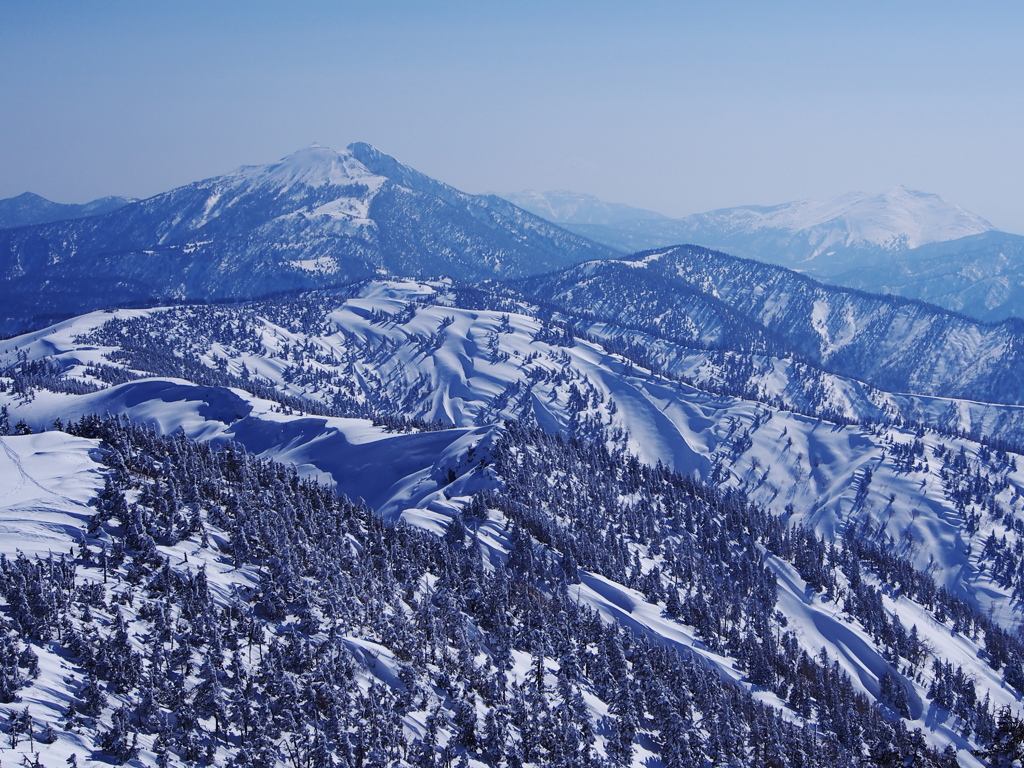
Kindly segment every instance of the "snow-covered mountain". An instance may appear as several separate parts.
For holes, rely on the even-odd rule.
[[[1024,318],[1024,237],[1000,232],[991,232],[954,241],[926,245],[909,252],[899,259],[888,260],[844,272],[833,277],[833,282],[855,288],[925,301],[990,322],[997,322],[1010,317]]]
[[[830,422],[808,391],[797,413],[787,381],[804,363],[762,351],[760,391],[739,396],[722,391],[756,362],[751,355],[697,349],[663,335],[595,318],[576,320],[579,338],[561,315],[521,294],[443,282],[377,281],[346,291],[237,306],[198,306],[94,313],[1,344],[6,429],[24,433],[76,421],[75,431],[4,437],[3,476],[16,491],[0,512],[10,556],[118,546],[128,556],[117,564],[75,557],[82,589],[68,620],[85,645],[41,645],[10,591],[6,610],[40,659],[37,683],[19,666],[19,696],[57,732],[53,756],[123,745],[115,712],[133,713],[145,694],[113,665],[89,667],[83,646],[116,632],[120,612],[143,670],[161,680],[166,663],[151,655],[163,590],[181,579],[177,637],[159,646],[179,660],[166,671],[186,696],[154,691],[155,719],[130,720],[142,761],[150,765],[160,748],[182,756],[196,738],[222,760],[236,756],[243,720],[207,706],[212,674],[228,695],[251,676],[259,700],[290,680],[296,702],[333,687],[302,658],[351,659],[337,727],[284,718],[268,734],[284,763],[292,734],[306,732],[302,751],[322,741],[333,751],[377,715],[355,713],[369,695],[398,717],[394,749],[449,748],[471,765],[497,765],[487,718],[511,701],[500,750],[525,750],[525,764],[566,765],[556,745],[575,742],[628,766],[659,758],[668,765],[677,747],[712,762],[731,750],[740,764],[763,764],[756,755],[790,736],[758,737],[756,724],[768,717],[773,731],[795,727],[815,744],[804,764],[881,762],[885,750],[926,765],[977,764],[968,749],[997,742],[997,710],[1018,714],[1024,650],[1006,629],[1018,623],[1024,484],[1020,455],[912,419],[908,397],[880,398],[854,381],[809,375],[848,408]],[[345,511],[350,549],[334,577],[312,570],[339,537],[323,536],[322,501],[293,497],[299,485],[238,457],[242,448],[366,500],[380,518],[426,530],[436,545],[404,533],[376,533],[370,519]],[[207,648],[200,612],[190,607],[200,564],[219,612],[260,629],[263,654],[218,650],[225,674],[202,670],[213,651],[196,650],[191,672],[179,673],[183,641],[198,631],[194,649]],[[109,681],[99,726],[67,732],[58,718],[71,700],[90,707],[89,673]],[[1019,421],[1021,408],[917,397],[920,409],[949,415],[987,408],[982,425]],[[642,644],[622,663],[580,609]],[[663,687],[689,702],[677,736],[655,694],[624,693]],[[167,444],[82,417],[116,413],[178,441]],[[258,499],[285,512],[276,558],[258,554],[273,534]],[[686,680],[650,648],[665,648],[713,676]],[[539,673],[548,716],[514,705]],[[726,375],[716,392],[680,380],[688,372],[715,384],[715,368]],[[554,727],[560,711],[585,732],[570,739]],[[539,717],[552,731],[534,746],[528,723]],[[262,663],[301,643],[279,672]],[[193,440],[229,451],[221,460],[193,446]],[[139,554],[150,536],[164,565]],[[718,742],[725,723],[737,734],[726,748]],[[747,697],[722,707],[719,689]],[[102,605],[91,595],[110,571]],[[640,273],[659,258],[624,267]],[[113,510],[90,526],[91,510]],[[406,543],[381,548],[393,534]]]
[[[743,207],[720,210],[694,216],[684,220],[696,231],[721,232],[724,236],[751,234],[764,230],[776,230],[801,236],[813,250],[807,259],[816,259],[835,250],[860,246],[877,247],[893,251],[911,249],[930,243],[954,240],[992,230],[993,226],[980,217],[936,195],[908,189],[901,186],[880,194],[852,193],[824,201],[801,201],[767,207]]]
[[[74,219],[100,215],[113,211],[135,201],[136,199],[112,196],[100,198],[84,204],[62,204],[53,202],[35,194],[26,192],[16,197],[0,200],[0,229],[28,226],[70,219]]]
[[[667,221],[668,217],[658,213],[622,204],[606,202],[594,196],[562,190],[556,191],[527,190],[501,196],[523,209],[554,223],[562,225],[612,225],[638,221]]]
[[[854,193],[823,201],[802,201],[773,206],[747,206],[713,211],[680,219],[665,218],[570,193],[537,193],[510,197],[537,214],[589,238],[629,253],[681,244],[697,244],[746,258],[789,267],[824,281],[868,291],[921,300],[992,323],[1012,317],[1024,317],[1024,267],[1019,256],[1021,237],[996,230],[986,220],[935,195],[898,187],[880,195]],[[582,214],[574,217],[577,198]]]
[[[269,165],[251,166],[124,206],[103,216],[0,231],[0,283],[4,296],[0,332],[23,330],[38,322],[101,307],[161,301],[237,299],[305,288],[335,286],[383,272],[422,275],[455,274],[465,278],[524,276],[615,253],[610,249],[590,242],[535,217],[499,198],[467,195],[416,172],[366,144],[354,144],[342,153],[314,145]]]
[[[717,210],[677,219],[637,219],[597,225],[571,223],[569,228],[623,250],[636,251],[677,244],[697,244],[742,256],[800,269],[821,276],[832,275],[844,267],[870,259],[899,254],[929,243],[952,241],[994,230],[990,222],[934,194],[898,187],[881,194],[852,193],[821,201],[799,201],[773,206],[746,206]]]
[[[922,303],[829,286],[783,268],[689,245],[639,254],[629,259],[593,262],[521,281],[525,293],[571,316],[609,322],[688,345],[717,350],[775,355],[803,360],[825,370],[887,391],[1024,405],[1024,384],[1018,374],[1024,342],[1024,328],[1017,319],[989,325]]]
[[[28,764],[230,765],[239,768],[398,766],[651,768],[698,765],[984,765],[1010,756],[1024,727],[1024,608],[1024,330],[1020,321],[986,324],[918,302],[828,286],[788,269],[693,246],[660,247],[625,259],[497,197],[468,196],[362,143],[338,153],[315,145],[269,165],[246,167],[90,218],[0,230],[5,323],[33,330],[0,342],[0,716],[7,757]],[[899,189],[888,195],[708,214],[700,226],[753,242],[801,245],[813,263],[950,248],[984,222],[934,197]],[[582,228],[678,225],[572,195],[533,195],[529,203]],[[35,318],[87,309],[97,310],[41,328]]]

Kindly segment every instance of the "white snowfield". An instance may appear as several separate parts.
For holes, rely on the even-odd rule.
[[[730,222],[734,228],[750,231],[767,228],[782,229],[793,232],[804,231],[817,240],[822,250],[832,245],[868,244],[896,248],[914,248],[932,242],[943,242],[981,233],[995,229],[988,221],[937,195],[898,186],[880,194],[854,192],[830,199],[815,201],[798,201],[770,207],[740,207],[702,214],[710,218],[719,217]]]
[[[29,556],[58,555],[65,552],[79,539],[82,528],[95,510],[87,505],[103,487],[102,467],[96,460],[99,450],[95,441],[69,436],[58,431],[28,436],[0,438],[0,475],[3,491],[0,509],[0,552],[12,558],[19,551]]]
[[[23,419],[36,430],[89,413],[119,413],[169,434],[181,429],[192,439],[237,442],[259,456],[284,461],[367,503],[389,520],[403,519],[440,534],[468,495],[501,482],[483,462],[503,419],[527,414],[546,429],[566,429],[585,420],[650,464],[660,462],[723,487],[743,489],[756,504],[811,525],[828,540],[867,522],[880,543],[887,541],[955,593],[971,600],[1009,627],[1020,621],[1020,606],[982,569],[981,549],[991,534],[1016,542],[1018,533],[985,514],[973,533],[947,496],[938,450],[963,451],[971,466],[1006,484],[997,499],[1017,519],[1024,513],[1024,464],[998,471],[984,462],[979,445],[963,439],[884,426],[841,426],[760,403],[712,394],[653,374],[593,343],[577,341],[573,347],[543,340],[550,329],[531,316],[444,306],[446,285],[381,280],[328,313],[330,333],[311,336],[273,323],[251,309],[228,308],[259,337],[260,353],[199,337],[188,339],[207,364],[237,373],[243,369],[284,391],[327,401],[340,380],[365,400],[386,394],[410,415],[452,424],[452,430],[391,433],[364,420],[282,413],[278,405],[235,389],[197,386],[181,379],[147,378],[111,387],[86,374],[86,366],[106,363],[114,349],[90,342],[89,334],[112,318],[146,318],[190,310],[132,310],[92,314],[0,343],[0,364],[47,358],[59,363],[70,376],[105,388],[82,396],[39,391],[31,399],[2,393],[12,424]],[[4,488],[2,552],[66,552],[77,540],[89,499],[102,485],[93,442],[51,433],[1,439],[0,472]],[[875,695],[885,666],[868,633],[835,605],[812,593],[786,563],[768,558],[779,580],[778,610],[811,656],[824,649],[864,692]],[[640,594],[593,574],[585,574],[575,594],[606,617],[669,644],[690,649],[725,677],[744,683],[735,663],[704,648],[692,629],[672,620]],[[918,631],[936,654],[968,670],[996,706],[1018,703],[982,659],[979,642],[961,636],[904,597],[888,596],[885,608]],[[935,746],[968,747],[925,699],[931,673],[927,663],[919,679],[906,679],[914,719]],[[493,512],[479,532],[493,562],[506,554],[505,520]],[[335,382],[321,389],[295,384],[289,367],[334,374]],[[925,448],[911,469],[896,463],[892,447],[920,440]],[[40,712],[58,693],[45,693],[50,667],[38,684]],[[772,694],[756,692],[760,699],[781,707]],[[235,576],[218,572],[224,590]],[[786,379],[785,362],[778,361],[780,383]],[[944,400],[942,407],[975,407]],[[303,360],[287,352],[305,348]],[[976,764],[961,750],[964,765]]]

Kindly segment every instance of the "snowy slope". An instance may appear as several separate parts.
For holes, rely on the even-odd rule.
[[[329,403],[345,392],[362,402],[462,428],[479,428],[524,415],[546,429],[573,431],[620,444],[650,464],[660,462],[723,486],[741,488],[754,500],[781,515],[790,507],[829,539],[866,522],[899,543],[900,550],[953,591],[977,602],[1009,622],[1016,613],[1009,598],[1013,588],[995,586],[983,571],[982,547],[991,532],[1001,537],[1006,525],[978,507],[957,508],[950,499],[952,457],[963,447],[972,470],[992,479],[995,507],[1014,515],[1022,512],[1024,478],[974,442],[938,433],[917,437],[918,427],[841,425],[760,402],[705,391],[655,374],[593,343],[560,344],[551,327],[528,316],[438,305],[437,287],[416,283],[373,283],[316,322],[329,332],[311,335],[246,310],[214,309],[127,312],[122,316],[150,322],[164,340],[196,354],[212,369],[250,372],[283,391]],[[183,425],[189,435],[238,439],[257,453],[315,467],[332,476],[342,489],[370,499],[370,491],[344,486],[337,473],[322,463],[339,448],[319,453],[318,447],[361,443],[370,438],[343,437],[346,422],[308,417],[278,429],[265,401],[255,406],[241,394],[141,381],[84,396],[40,395],[27,404],[11,398],[12,416],[41,427],[57,416],[106,411],[130,413],[169,432]],[[830,379],[835,405],[848,398],[845,415],[877,421],[890,410],[940,415],[963,413],[964,423],[1020,423],[1021,410],[936,398],[870,397],[848,380]],[[85,366],[118,357],[102,333],[86,333],[112,317],[98,312],[52,330],[8,341],[8,362],[20,352],[54,359],[72,375],[85,373]],[[431,453],[445,455],[430,438],[409,436],[386,438],[400,445],[424,440],[423,463],[389,476],[386,488],[401,488],[401,480],[429,467]],[[777,360],[759,382],[769,397],[786,386],[792,363]],[[677,371],[701,367],[692,350],[688,359],[663,343],[662,358],[676,359]],[[895,456],[893,447],[917,444],[921,454],[910,461]],[[215,329],[235,325],[240,331],[229,343]],[[393,510],[381,488],[373,499]],[[861,497],[859,490],[868,469],[873,477]],[[418,450],[404,448],[394,454],[420,455]],[[387,440],[379,429],[372,440]],[[428,482],[424,494],[439,490]]]
[[[85,504],[103,485],[98,442],[52,433],[0,439],[5,454],[0,469],[3,478],[18,478],[11,496],[0,509],[0,520],[5,527],[6,554],[13,557],[18,551],[45,556],[53,552],[65,552],[80,543],[90,508]],[[788,563],[769,557],[769,567],[779,575],[778,617],[811,654],[823,648],[866,693],[878,694],[878,680],[891,666],[874,648],[870,634],[843,615],[836,604],[814,594]],[[596,574],[582,573],[580,584],[569,594],[607,619],[696,657],[727,680],[744,685],[745,671],[736,660],[708,648],[698,637],[694,628],[665,617],[663,608],[636,591]],[[968,668],[998,707],[1013,703],[1014,697],[986,667],[977,663],[978,647],[950,630],[917,605],[904,600],[892,610],[912,619],[937,656]],[[191,538],[163,551],[188,572],[202,566],[214,592],[224,598],[255,583],[255,573],[248,569],[236,570],[219,553],[223,543],[211,547]],[[70,697],[58,678],[78,670],[59,657],[43,653],[40,679],[24,690],[22,704],[32,709],[38,721],[60,727],[57,719]],[[913,690],[910,726],[924,727],[929,741],[939,748],[951,743],[965,750],[970,743],[957,736],[946,716],[921,705],[930,677],[922,676],[919,680],[906,682]],[[370,642],[371,656],[365,658],[360,676],[370,682],[376,680],[400,690],[398,661],[388,649]],[[492,512],[478,534],[491,563],[499,563],[508,555],[508,521]],[[442,534],[457,507],[429,505],[407,516],[414,522]],[[68,734],[49,746],[36,745],[45,757],[62,759],[73,750],[89,752],[94,746],[84,737]],[[769,693],[754,689],[757,699],[786,713],[785,704]],[[515,678],[526,679],[531,661],[528,655],[517,664]],[[143,740],[143,762],[150,765],[152,742]],[[593,701],[595,718],[608,713],[605,703]],[[211,528],[207,533],[213,543],[220,541],[223,534]],[[965,764],[974,764],[965,752]]]
[[[104,472],[100,442],[54,432],[0,439],[0,476],[19,479],[12,496],[0,505],[0,524],[5,525],[4,554],[13,559],[23,553],[44,557],[82,547],[87,502],[100,491]],[[769,567],[779,574],[779,616],[810,653],[823,648],[862,689],[877,693],[878,677],[892,666],[873,649],[870,634],[812,593],[788,563],[769,557]],[[29,709],[41,739],[33,744],[24,738],[10,750],[15,755],[30,755],[30,749],[46,761],[66,760],[72,752],[104,758],[92,730],[82,725],[65,730],[62,715],[76,696],[77,680],[85,677],[82,666],[59,651],[59,644],[37,645],[39,676],[20,692],[21,700],[10,711]],[[649,601],[643,594],[596,574],[582,573],[580,584],[570,589],[570,597],[610,621],[688,654],[732,684],[748,685],[742,664],[711,649],[698,639],[695,629],[665,616],[662,607]],[[238,594],[258,587],[261,577],[254,567],[235,567],[226,555],[227,533],[210,524],[202,537],[189,537],[172,546],[160,546],[160,552],[184,578],[193,578],[201,570],[216,602],[238,608]],[[132,631],[128,641],[141,653],[152,640],[141,607],[119,565],[103,570],[79,564],[78,585],[94,585],[111,600],[93,608],[93,622],[112,625],[115,613],[125,617]],[[386,644],[355,634],[341,638],[352,654],[357,691],[378,684],[391,695],[401,696],[410,682],[409,669]],[[929,625],[930,616],[911,603],[899,607],[913,616],[938,655],[971,670],[997,706],[1013,703],[1013,696],[977,661],[978,647],[956,634],[947,640],[948,628],[940,624]],[[953,731],[947,715],[920,706],[928,676],[905,684],[911,687],[914,707],[908,726],[924,728],[927,740],[939,749],[951,744],[960,749],[963,765],[977,764],[965,750],[971,745]],[[499,568],[509,554],[508,521],[492,511],[477,533],[487,561]],[[524,686],[537,662],[529,655],[516,650],[508,676],[512,685]],[[773,694],[754,687],[754,699],[780,710],[792,723],[804,722]],[[139,765],[154,765],[159,740],[145,735],[137,744]],[[595,723],[607,722],[609,704],[590,694],[586,702]],[[423,736],[425,712],[409,711],[404,718],[405,731]],[[451,517],[424,509],[420,523],[448,525]],[[633,765],[643,765],[650,753],[641,741],[634,751]],[[54,743],[41,740],[46,725],[57,733]],[[549,673],[558,673],[558,659],[542,660]],[[133,700],[128,696],[111,696],[111,707]],[[438,706],[453,715],[451,704],[442,693]],[[100,729],[112,728],[110,717],[104,714]],[[201,678],[192,675],[188,683],[198,690]],[[609,732],[602,727],[601,743],[607,744]],[[235,675],[239,658],[236,653],[231,665]],[[286,632],[271,642],[289,637]],[[552,690],[558,678],[552,674]]]
[[[151,426],[164,435],[181,431],[189,437],[223,445],[236,442],[254,455],[294,465],[302,474],[328,484],[353,499],[362,499],[389,519],[397,518],[403,509],[442,501],[448,467],[458,465],[458,457],[483,437],[484,429],[462,429],[394,435],[363,420],[313,417],[297,418],[274,412],[275,404],[254,399],[239,391],[190,385],[182,381],[147,379],[72,399],[40,397],[15,412],[38,430],[58,419],[75,420],[86,414],[116,413],[126,415],[135,423]]]
[[[101,467],[97,461],[99,451],[95,441],[50,432],[17,439],[0,439],[0,476],[4,481],[4,496],[0,513],[0,551],[12,558],[19,551],[34,557],[67,551],[79,538],[81,529],[93,512],[89,504],[103,486]]]
[[[33,435],[0,438],[0,472],[8,491],[0,505],[0,553],[13,560],[23,555],[45,558],[78,552],[85,541],[98,542],[86,529],[87,521],[96,512],[94,502],[109,471],[100,441],[73,437],[57,431]],[[43,765],[62,765],[75,753],[80,765],[115,762],[96,736],[111,727],[111,713],[105,713],[94,728],[89,719],[69,726],[63,717],[70,703],[80,703],[80,681],[88,678],[86,671],[58,642],[33,644],[38,660],[38,673],[19,693],[18,701],[0,705],[10,713],[30,712],[37,740],[5,741],[4,759],[41,760]],[[201,570],[212,593],[219,606],[236,605],[239,592],[256,588],[260,581],[256,567],[237,567],[222,551],[228,535],[212,526],[202,540],[192,536],[173,546],[160,546],[159,551],[183,578],[194,578]],[[122,568],[110,566],[109,586],[106,567],[100,572],[79,562],[76,584],[95,586],[111,600],[93,608],[95,616],[88,621],[109,627],[115,613],[125,616],[131,629],[130,643],[141,654],[154,643],[135,600],[124,599],[133,589]],[[353,655],[355,684],[365,690],[375,683],[401,689],[397,676],[401,664],[387,648],[354,635],[343,640]],[[131,765],[160,765],[156,754],[158,739],[143,736]],[[110,689],[112,707],[134,702]],[[47,743],[44,735],[47,725],[58,735],[53,743]],[[422,717],[409,716],[410,728],[422,728]],[[231,759],[235,752],[224,750],[220,759]],[[188,682],[192,686],[198,681],[193,675]]]

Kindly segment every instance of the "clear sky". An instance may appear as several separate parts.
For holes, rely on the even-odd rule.
[[[364,140],[422,171],[470,192],[565,188],[677,216],[734,205],[826,197],[852,191],[880,192],[899,184],[940,194],[1009,230],[1024,233],[1024,3],[917,1],[705,2],[393,1],[336,2],[3,0],[0,14],[0,198],[31,190],[60,202],[82,202],[108,193],[142,197],[243,165],[270,162],[314,141],[337,148]]]

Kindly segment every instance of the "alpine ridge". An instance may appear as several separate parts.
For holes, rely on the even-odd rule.
[[[1018,319],[990,325],[922,303],[829,286],[787,269],[690,245],[638,254],[628,259],[592,262],[521,281],[523,292],[571,315],[607,321],[697,347],[747,353],[779,355],[804,360],[827,371],[871,384],[885,391],[1024,405],[1024,384],[1017,374],[1024,348],[1024,327]]]
[[[675,219],[645,215],[594,222],[565,220],[566,227],[623,250],[633,251],[678,244],[697,244],[737,255],[808,271],[826,277],[864,261],[900,254],[927,244],[957,240],[994,230],[989,222],[940,196],[900,187],[875,195],[858,192],[820,201],[798,201],[772,206],[745,206],[716,210]]]
[[[541,220],[498,198],[467,195],[416,172],[366,144],[356,144],[341,153],[314,144],[270,165],[244,167],[233,173],[197,182],[145,200],[131,203],[102,216],[0,231],[0,283],[8,300],[0,316],[0,331],[10,333],[82,311],[111,306],[169,301],[252,298],[277,292],[339,285],[383,272],[426,276],[456,273],[467,278],[516,277],[550,270],[588,259],[609,257],[616,253]]]
[[[724,727],[745,734],[726,748],[748,765],[805,737],[805,765],[895,753],[925,765],[977,764],[969,751],[994,744],[1024,682],[1024,649],[1008,630],[1019,618],[1020,558],[1014,547],[1024,488],[1019,454],[889,415],[878,423],[839,423],[742,396],[712,393],[646,367],[643,359],[580,337],[548,309],[476,286],[389,280],[248,305],[180,307],[93,313],[4,343],[2,470],[16,490],[0,513],[17,549],[1,560],[8,613],[17,623],[5,695],[19,695],[65,754],[75,744],[124,761],[207,754],[212,761],[259,748],[270,766],[298,756],[383,750],[397,760],[455,752],[486,766],[520,753],[524,764],[567,765],[607,758],[624,765],[686,753],[713,760]],[[64,639],[45,647],[53,616],[23,594],[53,588],[47,573],[76,573]],[[308,719],[316,689],[349,679],[333,696],[336,727]],[[153,645],[161,611],[173,612],[176,639]],[[188,670],[161,661],[168,645],[195,654]],[[248,663],[237,621],[265,648]],[[264,699],[289,716],[273,727],[272,713],[240,704]],[[541,739],[536,727],[560,718],[574,727]],[[266,740],[252,742],[242,717],[265,723]],[[128,666],[96,656],[105,639]],[[63,685],[67,657],[83,685]],[[229,638],[220,651],[204,625]],[[299,691],[284,701],[274,693],[283,684]],[[160,714],[134,719],[141,702]],[[672,725],[672,710],[697,717]],[[755,735],[766,721],[779,736]],[[81,736],[58,737],[68,722]],[[332,492],[364,499],[354,506]],[[59,722],[45,712],[72,712]]]
[[[32,193],[25,193],[18,196],[0,201],[0,229],[20,227],[105,214],[136,201],[133,199],[113,196],[101,198],[81,205],[55,203]]]

